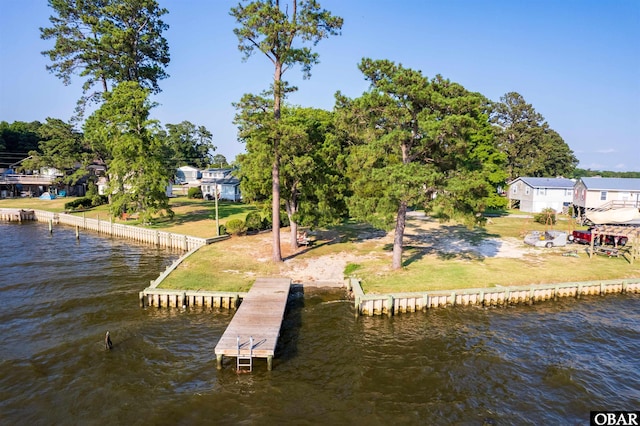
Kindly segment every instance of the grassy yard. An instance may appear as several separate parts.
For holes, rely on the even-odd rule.
[[[144,225],[144,227],[205,238],[216,237],[215,202],[198,199],[189,199],[185,197],[170,198],[170,205],[175,214],[173,220],[166,217],[158,217],[149,225]],[[64,204],[75,199],[75,197],[66,197],[52,200],[41,200],[37,198],[20,198],[0,200],[0,208],[13,208],[36,209],[57,212],[65,212]],[[244,220],[248,212],[256,209],[254,206],[226,201],[220,201],[218,208],[219,223],[223,225],[230,219],[238,218]],[[88,218],[96,218],[107,219],[111,218],[107,204],[82,212],[75,212],[74,215],[84,215]],[[143,226],[139,221],[135,220],[124,221],[119,218],[113,218],[114,221],[130,225]]]
[[[522,241],[522,236],[529,230],[544,230],[545,226],[523,217],[501,217],[492,219],[484,229],[471,230],[456,224],[441,224],[431,220],[408,220],[403,270],[391,271],[392,236],[362,225],[351,223],[336,228],[315,231],[316,243],[311,249],[302,249],[294,253],[288,247],[286,229],[281,236],[283,256],[302,261],[327,257],[350,257],[346,275],[359,277],[366,293],[412,292],[480,287],[508,286],[621,278],[640,278],[640,261],[632,265],[625,259],[596,256],[590,259],[586,252],[586,246],[572,245],[550,249],[528,247]],[[243,291],[249,288],[256,276],[287,276],[289,266],[285,263],[277,266],[270,261],[270,234],[236,237],[202,248],[182,265],[161,286],[165,288],[181,288],[228,291]],[[568,230],[569,221],[560,221],[553,229]],[[562,255],[573,250],[577,250],[577,257]],[[482,254],[481,247],[490,247],[489,253]]]
[[[282,256],[301,264],[315,260],[337,258],[348,259],[345,275],[360,277],[365,291],[371,293],[407,292],[480,287],[507,286],[606,279],[640,277],[640,261],[632,265],[624,258],[588,257],[584,246],[578,245],[549,249],[528,247],[521,241],[526,231],[546,229],[525,215],[492,217],[483,229],[470,230],[454,223],[442,224],[427,218],[410,218],[407,222],[403,270],[391,271],[392,235],[352,221],[330,229],[314,230],[315,245],[293,251],[288,244],[288,228],[282,229]],[[292,262],[274,264],[271,260],[271,233],[231,238],[202,248],[175,270],[161,286],[167,288],[230,291],[246,291],[258,276],[288,276]],[[158,218],[149,227],[200,237],[215,237],[215,202],[174,197],[171,202],[175,218]],[[30,208],[61,212],[70,198],[45,200],[23,198],[10,200],[0,200],[0,208]],[[255,207],[237,203],[219,202],[219,218],[221,225],[233,218],[243,219]],[[88,217],[109,218],[107,207],[103,206],[83,213]],[[565,218],[552,228],[571,232],[575,226]],[[577,250],[578,257],[562,256],[568,250]],[[127,221],[134,226],[137,221]]]

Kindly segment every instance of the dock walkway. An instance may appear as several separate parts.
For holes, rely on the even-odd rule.
[[[285,278],[258,278],[250,289],[215,348],[218,369],[222,368],[223,356],[230,356],[251,361],[249,365],[237,363],[241,366],[252,366],[252,358],[266,358],[269,371],[272,367],[272,362],[278,339],[292,280]]]

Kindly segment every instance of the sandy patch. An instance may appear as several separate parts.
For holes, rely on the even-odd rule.
[[[459,256],[463,258],[520,258],[527,254],[534,253],[534,249],[523,244],[522,240],[515,238],[485,238],[475,243],[471,241],[462,234],[458,234],[447,231],[438,223],[419,213],[409,212],[407,219],[407,228],[405,234],[405,244],[425,251],[430,254],[442,254]],[[357,263],[366,257],[345,252],[341,253],[323,256],[311,259],[302,259],[296,256],[288,258],[283,264],[282,269],[283,276],[291,277],[293,281],[308,285],[329,286],[344,286],[344,270],[348,263]],[[366,230],[356,238],[360,240],[374,241],[377,246],[393,244],[393,231],[386,234],[370,230]]]
[[[344,271],[348,263],[358,262],[359,257],[345,253],[341,253],[337,255],[327,255],[312,259],[289,259],[284,262],[283,272],[295,282],[310,284],[332,286],[342,286],[344,283]]]

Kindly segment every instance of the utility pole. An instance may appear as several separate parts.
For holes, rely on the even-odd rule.
[[[214,192],[215,202],[216,223],[216,236],[220,236],[219,220],[218,207],[218,187],[217,180],[215,180]]]

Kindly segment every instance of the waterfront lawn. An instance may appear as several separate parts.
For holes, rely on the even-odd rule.
[[[176,197],[170,199],[170,206],[175,215],[172,219],[167,216],[159,216],[154,219],[151,224],[143,224],[138,220],[123,220],[119,218],[113,218],[114,222],[155,229],[197,237],[208,238],[216,236],[215,201],[211,201],[199,199],[190,199],[186,197]],[[61,213],[65,211],[64,204],[73,200],[78,197],[66,197],[49,200],[41,200],[37,198],[17,198],[0,200],[0,208],[17,208],[43,210]],[[218,214],[219,222],[222,226],[229,220],[238,218],[244,221],[248,212],[257,210],[256,206],[228,201],[218,201]],[[111,219],[108,205],[103,205],[80,212],[76,212],[72,214],[89,218],[96,218],[107,220]]]
[[[480,287],[511,286],[640,277],[640,261],[631,266],[626,259],[595,256],[590,260],[583,245],[572,245],[550,249],[525,246],[521,236],[530,230],[544,230],[545,226],[524,218],[496,217],[483,229],[470,230],[457,224],[441,224],[431,220],[408,220],[407,241],[404,254],[404,268],[399,271],[391,271],[392,236],[364,225],[351,222],[331,229],[314,231],[316,242],[310,249],[301,249],[296,253],[291,252],[288,243],[288,229],[284,229],[281,235],[283,257],[292,257],[302,261],[323,256],[338,255],[352,259],[347,265],[348,275],[360,278],[366,293],[415,292]],[[287,276],[289,261],[276,265],[271,260],[270,234],[239,236],[201,248],[171,274],[161,288],[196,289],[216,291],[246,291],[257,276]],[[498,257],[492,254],[482,255],[463,249],[468,246],[480,245],[492,238],[505,238],[514,248],[516,257]],[[459,251],[440,251],[442,242],[453,237],[464,248]],[[568,222],[559,222],[553,229],[568,230]],[[571,250],[576,250],[578,257],[562,255]]]
[[[271,256],[265,252],[270,251],[270,247],[258,246],[253,246],[257,236],[247,236],[245,237],[235,237],[203,247],[182,262],[161,284],[159,288],[232,292],[244,292],[248,291],[257,277],[279,276],[280,266],[270,261],[260,260]]]
[[[624,259],[595,256],[590,260],[586,252],[579,250],[579,257],[562,256],[559,248],[545,253],[541,252],[518,259],[504,258],[486,258],[482,260],[471,260],[424,258],[401,271],[391,272],[378,263],[363,262],[356,275],[362,278],[362,288],[367,293],[416,292],[422,291],[505,286],[524,286],[528,285],[582,281],[605,280],[621,278],[640,278],[640,264],[631,265]]]
[[[57,213],[64,212],[64,204],[77,198],[78,197],[72,197],[56,198],[52,200],[44,200],[37,198],[22,197],[18,198],[0,199],[0,208],[15,209],[22,209],[29,210],[31,209],[49,211]]]

